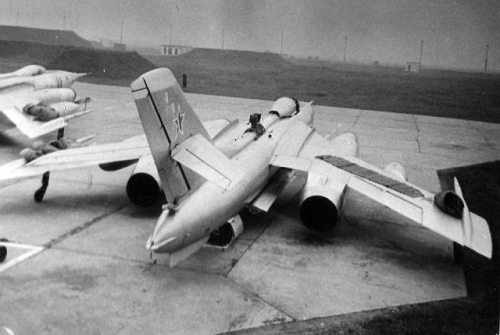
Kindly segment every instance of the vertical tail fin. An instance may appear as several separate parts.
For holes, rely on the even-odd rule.
[[[206,130],[187,101],[172,72],[165,68],[153,70],[141,76],[130,85],[143,126],[158,171],[167,200],[170,204],[175,204],[177,200],[189,192],[198,188],[203,181],[202,177],[174,161],[171,156],[171,152],[179,143],[196,134],[200,134],[211,142],[211,140]]]

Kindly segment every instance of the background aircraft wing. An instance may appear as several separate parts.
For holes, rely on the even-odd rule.
[[[19,159],[1,166],[0,167],[0,181],[27,178],[41,175],[48,171],[62,170],[104,164],[137,160],[141,157],[146,155],[151,154],[145,135],[138,135],[121,142],[74,148],[71,148],[45,155],[28,163],[23,159]],[[214,137],[227,126],[230,122],[223,119],[218,119],[203,122],[210,136]]]
[[[16,126],[19,131],[31,139],[39,137],[65,127],[67,126],[67,122],[68,118],[64,117],[60,117],[50,121],[44,122],[38,121],[34,121],[32,118],[28,117],[18,110],[14,108],[2,110],[3,114]],[[76,113],[71,116],[78,116],[82,114],[80,114]],[[86,111],[83,114],[90,112],[91,111]]]
[[[122,142],[66,149],[45,155],[28,163],[23,159],[16,160],[0,167],[0,180],[5,180],[27,178],[37,176],[49,171],[61,170],[117,162],[137,160],[144,155],[151,154],[145,135],[139,135]]]
[[[73,113],[67,116],[62,116],[45,122],[34,120],[34,117],[23,113],[23,108],[29,104],[36,105],[40,101],[22,98],[18,99],[6,99],[0,103],[0,110],[21,133],[32,139],[52,132],[65,127],[68,125],[68,120],[74,118],[81,116],[93,111],[92,109]]]

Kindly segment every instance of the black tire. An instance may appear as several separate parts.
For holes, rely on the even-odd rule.
[[[43,199],[45,194],[45,190],[44,189],[41,189],[37,190],[34,194],[34,198],[35,202],[41,202]]]
[[[4,262],[7,256],[7,248],[4,246],[0,246],[0,263]]]

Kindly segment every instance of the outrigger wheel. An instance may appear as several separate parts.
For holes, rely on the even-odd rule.
[[[44,196],[49,184],[50,174],[50,172],[47,172],[43,174],[42,179],[42,185],[34,194],[34,198],[35,202],[40,202],[43,200]]]

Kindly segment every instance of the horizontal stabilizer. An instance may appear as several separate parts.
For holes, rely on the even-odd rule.
[[[172,158],[184,166],[190,169],[196,173],[226,190],[230,189],[244,178],[244,172],[240,169],[218,149],[200,134],[197,134],[187,139],[177,146],[172,152]]]

